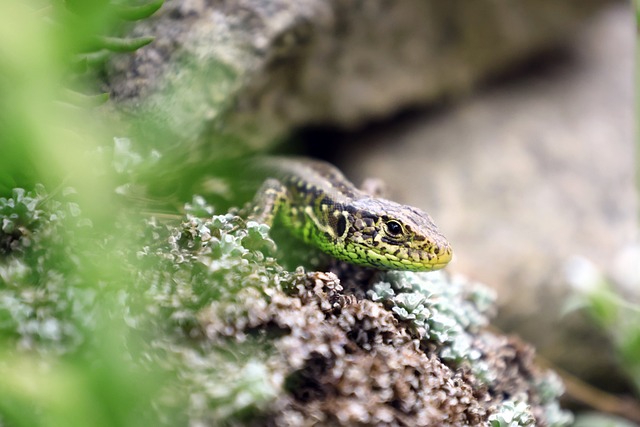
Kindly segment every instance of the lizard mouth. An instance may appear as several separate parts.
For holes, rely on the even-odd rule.
[[[432,270],[436,270],[444,268],[451,260],[453,256],[453,252],[450,246],[447,245],[443,247],[440,247],[437,254],[431,254],[431,259],[425,259],[426,263],[430,268]]]
[[[430,266],[432,271],[434,270],[438,270],[443,268],[449,263],[449,259],[445,261],[436,263],[432,263]]]
[[[453,253],[448,245],[439,250],[437,254],[430,252],[416,252],[399,257],[388,254],[375,254],[369,251],[368,253],[371,258],[386,258],[386,263],[382,265],[374,264],[385,269],[414,271],[418,272],[422,271],[424,272],[438,270],[443,268],[451,261]]]

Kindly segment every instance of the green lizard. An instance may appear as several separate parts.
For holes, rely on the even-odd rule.
[[[338,259],[354,264],[388,270],[428,271],[442,268],[452,259],[452,250],[447,240],[438,230],[429,215],[418,209],[381,198],[375,198],[358,189],[330,164],[316,160],[279,157],[262,158],[256,165],[272,178],[266,180],[256,197],[251,219],[272,225],[276,217],[296,236]]]

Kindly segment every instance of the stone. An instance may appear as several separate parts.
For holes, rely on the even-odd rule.
[[[117,109],[135,114],[144,113],[176,139],[190,141],[216,133],[227,132],[241,137],[233,141],[233,148],[264,148],[299,125],[326,124],[347,127],[359,126],[375,118],[385,117],[411,105],[418,105],[466,94],[480,82],[539,52],[559,43],[607,0],[484,2],[403,0],[393,2],[379,1],[305,0],[231,1],[170,0],[151,18],[137,23],[131,31],[130,36],[155,36],[154,42],[130,55],[123,55],[111,61],[107,69],[107,88]]]
[[[385,180],[398,200],[427,210],[454,247],[454,260],[448,268],[496,287],[501,303],[501,325],[506,329],[517,332],[536,345],[541,353],[576,372],[590,377],[613,367],[612,353],[603,344],[604,338],[578,316],[561,315],[571,289],[564,270],[575,255],[587,258],[600,269],[612,274],[621,252],[627,253],[638,237],[638,200],[635,186],[634,107],[634,77],[635,31],[633,10],[628,4],[618,4],[601,13],[578,34],[564,53],[522,76],[492,85],[459,105],[418,113],[360,135],[341,157],[343,169],[357,179],[372,176]]]

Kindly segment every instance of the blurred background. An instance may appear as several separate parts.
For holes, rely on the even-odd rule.
[[[532,342],[545,362],[562,372],[568,389],[566,404],[578,413],[576,425],[632,425],[640,422],[640,255],[635,94],[637,23],[633,3],[614,0],[494,2],[490,3],[399,1],[342,2],[337,0],[202,2],[181,0],[145,2],[10,0],[0,3],[0,250],[0,425],[131,425],[186,422],[169,409],[149,416],[150,402],[162,401],[168,409],[186,405],[182,398],[168,399],[160,392],[177,377],[175,371],[159,365],[145,344],[163,328],[170,329],[150,307],[142,289],[156,279],[138,273],[143,267],[133,255],[148,237],[122,209],[132,207],[172,217],[198,193],[220,213],[247,200],[236,187],[242,177],[234,162],[253,155],[272,152],[307,155],[332,161],[356,183],[373,176],[387,183],[389,198],[427,210],[453,245],[456,259],[446,268],[496,289],[499,303],[498,327]],[[141,370],[137,359],[151,360]]]

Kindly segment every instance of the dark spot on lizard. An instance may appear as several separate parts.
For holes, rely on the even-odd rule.
[[[338,236],[342,236],[344,233],[346,229],[346,219],[344,215],[340,215],[337,221],[336,226],[336,231]]]

